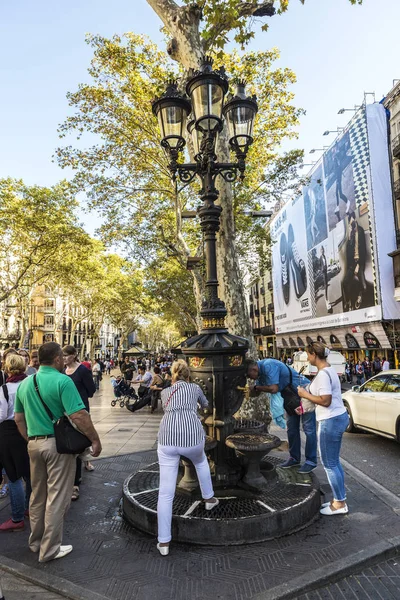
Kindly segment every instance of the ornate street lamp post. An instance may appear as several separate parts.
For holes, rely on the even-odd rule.
[[[210,461],[216,493],[220,499],[219,505],[210,513],[202,505],[197,478],[191,463],[182,456],[183,474],[181,470],[173,507],[172,530],[174,540],[192,543],[223,545],[249,543],[277,537],[309,524],[320,507],[320,495],[317,482],[309,475],[307,481],[275,468],[281,461],[276,456],[269,461],[263,460],[270,450],[280,445],[280,438],[264,432],[263,423],[236,419],[234,415],[242,405],[245,382],[244,358],[248,347],[248,340],[229,333],[225,325],[226,309],[223,301],[219,298],[216,253],[216,235],[219,229],[221,209],[216,203],[218,192],[215,183],[219,175],[229,182],[244,175],[247,151],[253,140],[252,131],[257,108],[256,99],[246,97],[243,83],[238,83],[236,95],[224,105],[228,84],[224,72],[212,70],[212,60],[203,59],[200,69],[187,81],[186,92],[190,99],[179,92],[176,84],[171,81],[164,95],[153,104],[153,110],[159,121],[163,145],[169,156],[169,167],[173,178],[179,177],[183,182],[189,182],[198,176],[202,184],[200,195],[202,202],[197,210],[205,242],[206,266],[206,290],[201,312],[202,330],[182,343],[181,348],[191,367],[193,380],[202,387],[209,401],[209,411],[204,422],[208,434],[205,445]],[[157,509],[159,478],[157,463],[151,463],[129,476],[124,483],[123,498],[123,515],[137,529],[154,535],[157,529]],[[236,161],[228,163],[218,162],[215,150],[217,136],[228,124],[230,149],[235,153]],[[180,163],[180,154],[185,146],[184,130],[191,111],[188,128],[193,141],[195,163]]]
[[[205,421],[210,437],[218,442],[214,451],[214,469],[216,481],[222,485],[235,484],[240,474],[233,450],[225,444],[226,438],[234,432],[236,422],[233,417],[243,401],[243,388],[245,384],[244,357],[248,348],[248,340],[229,333],[225,325],[226,309],[224,302],[219,298],[216,249],[216,235],[220,226],[221,207],[216,203],[219,193],[215,182],[219,175],[229,182],[244,177],[246,156],[253,139],[253,125],[257,110],[256,97],[246,97],[244,82],[238,82],[236,95],[224,104],[228,88],[228,81],[223,70],[212,70],[212,59],[205,57],[202,62],[200,68],[186,83],[186,96],[180,92],[176,82],[170,82],[163,96],[153,103],[153,111],[158,119],[162,138],[161,144],[170,158],[169,167],[172,178],[188,183],[198,176],[202,185],[200,192],[202,203],[197,210],[204,237],[206,264],[205,296],[201,309],[202,332],[182,343],[182,350],[190,365],[196,382],[204,389],[210,401],[209,414]],[[224,163],[217,160],[216,151],[217,138],[227,123],[230,147],[236,158],[235,162]],[[187,129],[192,138],[195,155],[195,163],[182,163],[178,160],[186,144],[185,135],[186,121],[191,113],[192,117]]]

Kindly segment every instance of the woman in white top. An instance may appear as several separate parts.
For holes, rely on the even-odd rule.
[[[182,360],[174,362],[171,369],[172,379],[172,386],[161,391],[161,401],[164,413],[160,426],[158,437],[158,455],[160,470],[160,479],[157,511],[158,519],[158,542],[157,547],[162,555],[168,555],[171,535],[172,508],[177,479],[180,457],[183,456],[189,459],[195,466],[206,510],[212,510],[219,502],[214,496],[209,465],[204,451],[205,433],[197,414],[198,403],[203,407],[208,407],[208,402],[201,389],[197,384],[189,383],[190,371],[186,362]]]
[[[342,399],[340,381],[334,368],[330,366],[327,360],[329,349],[320,342],[314,342],[306,348],[310,364],[317,367],[318,373],[309,387],[309,391],[302,387],[298,387],[298,395],[316,404],[316,419],[319,424],[318,435],[321,460],[327,475],[333,494],[333,500],[329,503],[325,503],[320,510],[321,514],[326,515],[348,514],[344,481],[344,473],[340,461],[340,452],[342,437],[349,423],[349,418]]]

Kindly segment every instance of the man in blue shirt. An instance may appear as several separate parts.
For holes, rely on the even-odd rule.
[[[317,462],[317,444],[316,421],[315,410],[301,415],[287,415],[287,428],[290,458],[280,466],[283,468],[288,468],[300,465],[301,457],[301,448],[300,423],[302,423],[303,429],[306,436],[305,456],[306,460],[299,470],[299,473],[309,473],[316,468]],[[252,360],[247,361],[246,366],[246,373],[248,378],[256,381],[253,389],[253,393],[265,392],[273,394],[281,391],[290,384],[290,373],[292,376],[292,384],[295,390],[300,386],[305,386],[310,383],[308,379],[290,367],[275,359],[264,359],[256,362]]]

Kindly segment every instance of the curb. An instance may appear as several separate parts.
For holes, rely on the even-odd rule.
[[[289,582],[276,586],[265,592],[254,596],[252,600],[294,600],[301,595],[321,588],[325,586],[336,582],[350,575],[353,575],[367,567],[371,566],[382,560],[386,560],[400,554],[400,535],[396,537],[380,542],[358,552],[349,557],[343,558],[336,561],[332,564],[312,570],[296,578]]]
[[[0,555],[0,560],[1,568],[6,572],[16,577],[27,581],[70,600],[109,600],[109,598],[92,591],[82,588],[67,580],[57,576],[23,564],[2,555]]]

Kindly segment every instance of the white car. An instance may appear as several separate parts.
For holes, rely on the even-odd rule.
[[[347,431],[351,432],[360,429],[386,437],[394,439],[400,442],[400,369],[384,371],[373,377],[360,386],[354,386],[351,390],[344,393],[342,397],[350,418],[349,425]]]

